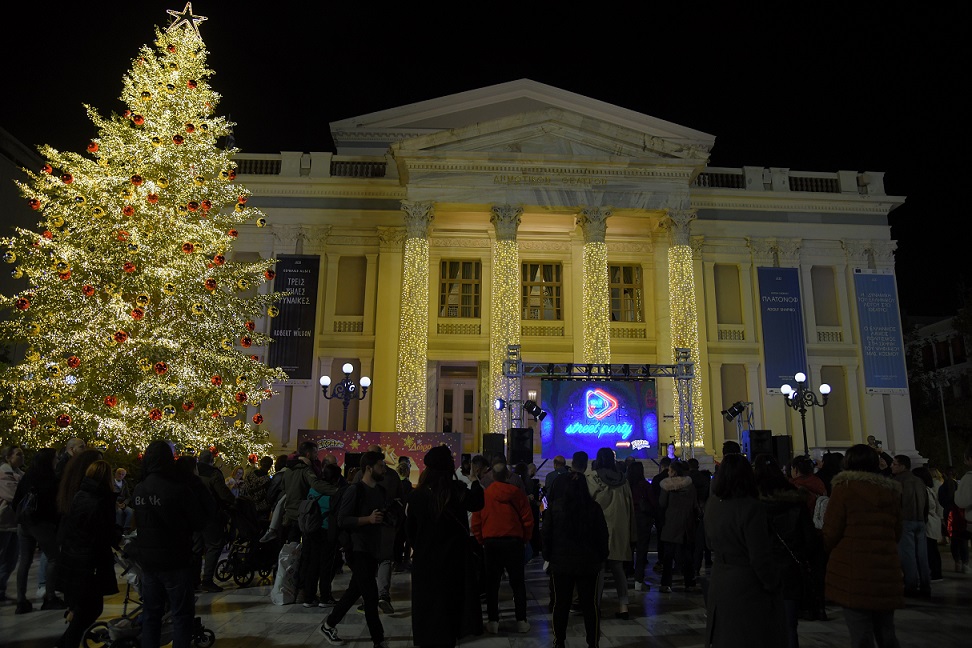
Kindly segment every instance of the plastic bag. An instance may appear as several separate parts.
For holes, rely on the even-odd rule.
[[[295,603],[298,585],[297,580],[301,550],[301,543],[286,543],[281,549],[278,558],[278,565],[275,579],[270,594],[271,602],[276,605],[287,605]]]

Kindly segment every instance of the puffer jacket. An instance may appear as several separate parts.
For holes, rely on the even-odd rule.
[[[523,490],[513,484],[494,480],[485,490],[483,508],[472,515],[472,532],[480,543],[491,538],[521,537],[525,544],[531,540],[534,523],[533,515],[527,498]]]
[[[826,512],[822,531],[824,546],[830,552],[826,575],[826,598],[840,605],[854,609],[884,611],[903,607],[903,576],[898,551],[898,542],[902,534],[902,509],[900,484],[879,474],[859,471],[843,471],[833,478],[831,495]]]
[[[668,478],[661,482],[660,508],[664,511],[665,523],[661,531],[660,537],[662,541],[679,544],[694,544],[695,535],[701,510],[697,498],[697,490],[690,476],[675,476]]]
[[[602,508],[609,531],[609,560],[630,560],[632,538],[637,536],[633,511],[634,506],[630,486],[621,473],[613,469],[600,468],[587,475],[589,491],[594,499]]]

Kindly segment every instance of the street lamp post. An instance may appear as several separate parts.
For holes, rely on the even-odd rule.
[[[321,376],[319,382],[322,388],[324,398],[329,400],[336,399],[342,401],[343,405],[342,431],[346,431],[348,407],[352,400],[364,400],[371,383],[370,378],[366,376],[360,377],[360,393],[357,385],[350,377],[354,367],[349,363],[345,363],[342,368],[344,379],[335,384],[329,396],[328,389],[331,384],[331,377],[326,375]]]
[[[782,385],[780,391],[784,396],[786,404],[793,409],[800,412],[804,445],[804,454],[809,457],[809,450],[806,426],[806,413],[808,409],[814,406],[822,407],[826,406],[831,387],[825,383],[820,385],[819,390],[823,400],[818,400],[816,395],[808,385],[806,375],[799,371],[794,377],[797,384],[796,389],[787,384]]]

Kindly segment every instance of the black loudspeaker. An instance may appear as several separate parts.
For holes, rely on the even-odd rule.
[[[505,437],[503,434],[491,433],[483,434],[482,454],[489,462],[494,457],[498,455],[505,455]]]
[[[774,451],[771,430],[742,430],[741,444],[743,453],[751,460],[760,454],[774,454]]]
[[[520,463],[524,463],[528,464],[533,462],[533,428],[510,428],[508,432],[509,464],[514,465]]]
[[[779,435],[781,436],[772,436],[773,454],[777,459],[781,466],[785,466],[793,459],[792,440],[790,436]]]
[[[351,470],[359,467],[362,453],[357,453],[347,452],[345,455],[345,461],[343,469],[344,477],[347,478]]]

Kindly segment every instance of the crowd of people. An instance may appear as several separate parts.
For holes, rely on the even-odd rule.
[[[118,592],[115,553],[140,565],[141,646],[160,645],[163,614],[168,610],[174,647],[190,646],[196,596],[222,591],[213,576],[246,517],[258,527],[257,541],[275,557],[300,543],[298,568],[275,576],[292,579],[293,604],[326,609],[319,631],[331,645],[343,645],[338,628],[352,607],[363,613],[374,647],[387,646],[380,614],[393,614],[392,578],[410,579],[413,641],[419,646],[453,646],[466,635],[530,632],[524,565],[538,558],[548,576],[554,648],[564,648],[571,609],[582,613],[588,647],[599,646],[602,605],[623,621],[631,619],[630,592],[648,591],[655,571],[662,595],[674,592],[678,573],[682,591],[700,593],[706,606],[707,646],[799,646],[799,620],[826,619],[826,604],[841,606],[853,646],[895,646],[894,613],[908,597],[929,597],[933,583],[944,578],[939,544],[949,544],[956,572],[968,573],[969,532],[966,511],[972,511],[972,471],[958,481],[952,468],[940,475],[902,455],[890,457],[865,444],[825,455],[818,464],[802,456],[783,466],[772,455],[744,456],[735,442],[727,442],[713,476],[695,460],[661,459],[649,480],[643,461],[617,459],[612,448],[600,448],[592,461],[585,452],[554,458],[542,484],[532,463],[510,465],[505,456],[468,456],[457,469],[453,453],[445,445],[430,449],[415,485],[408,456],[390,463],[378,445],[368,448],[355,468],[342,471],[333,455],[320,456],[315,442],[302,443],[293,455],[250,457],[247,465],[221,468],[215,451],[180,452],[168,441],[153,441],[144,451],[133,488],[126,467],[111,467],[100,451],[72,438],[59,453],[50,447],[34,451],[27,469],[23,447],[4,448],[0,460],[0,604],[7,601],[7,581],[16,573],[16,615],[35,609],[26,584],[39,549],[37,597],[42,610],[63,610],[68,624],[57,646],[75,648],[103,610],[103,597]],[[513,593],[513,624],[504,625],[498,606],[503,582]],[[350,580],[338,597],[331,587],[336,575],[349,568]],[[648,564],[652,537],[658,560]],[[972,445],[964,459],[972,467]]]

